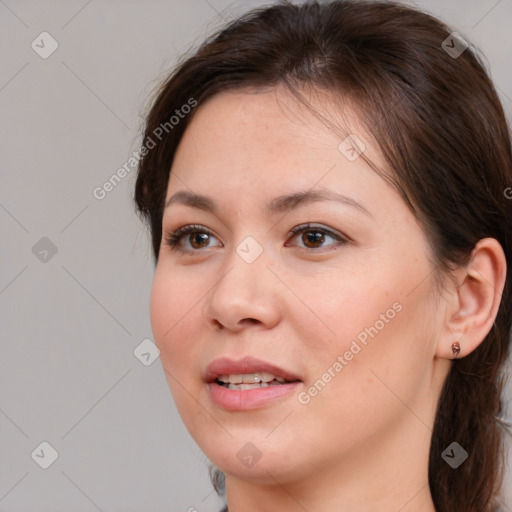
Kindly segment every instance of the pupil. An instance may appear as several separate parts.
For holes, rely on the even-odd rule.
[[[324,233],[317,231],[309,231],[303,233],[303,240],[306,246],[310,243],[315,244],[321,244],[324,240]]]

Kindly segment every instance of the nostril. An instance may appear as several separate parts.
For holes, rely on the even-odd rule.
[[[213,328],[213,329],[217,331],[222,329],[222,325],[218,320],[214,319],[210,322]]]
[[[236,322],[236,329],[239,329],[244,326],[260,324],[261,322],[260,320],[253,318],[244,318]],[[218,320],[213,318],[207,321],[214,331],[220,331],[229,326],[222,323]],[[232,328],[235,329],[235,327]]]

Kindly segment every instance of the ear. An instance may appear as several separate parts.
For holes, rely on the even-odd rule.
[[[448,304],[445,327],[445,335],[441,336],[436,353],[438,357],[451,359],[464,357],[475,350],[483,341],[491,329],[498,311],[506,279],[506,260],[504,252],[498,241],[492,238],[486,238],[479,241],[473,249],[470,260],[466,266],[455,271],[456,283],[447,295]],[[456,356],[451,349],[454,342],[458,342],[460,346],[460,353]]]

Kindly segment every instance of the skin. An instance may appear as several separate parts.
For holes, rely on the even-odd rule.
[[[218,94],[197,109],[175,155],[166,197],[183,190],[210,196],[218,207],[216,214],[176,202],[166,209],[163,218],[164,233],[151,295],[151,323],[170,391],[186,428],[210,460],[227,474],[226,487],[229,512],[262,511],[434,512],[427,476],[429,449],[437,401],[453,357],[451,343],[460,340],[462,357],[476,348],[488,332],[496,314],[505,273],[504,255],[496,241],[482,240],[467,267],[456,272],[441,295],[436,285],[433,258],[424,232],[400,196],[360,158],[350,162],[338,148],[341,139],[289,93],[279,88],[262,93],[228,92]],[[249,355],[269,361],[298,375],[302,381],[297,392],[306,392],[348,350],[357,336],[396,304],[400,310],[307,404],[300,403],[297,393],[252,411],[225,411],[212,402],[202,375],[209,363],[220,357],[240,358]],[[333,201],[312,202],[282,213],[268,214],[264,207],[272,199],[295,191],[329,189],[352,198],[368,211]],[[214,232],[201,247],[193,236],[184,235],[179,252],[165,244],[165,235],[187,224],[199,224]],[[347,107],[345,115],[351,130],[366,144],[365,155],[381,169],[387,169],[376,145],[358,123],[357,115]],[[308,221],[349,238],[344,243],[327,236],[317,245],[301,234],[291,235],[289,230]],[[254,238],[264,251],[253,263],[247,263],[235,250],[248,235]],[[263,455],[253,467],[245,467],[236,453],[250,441]],[[317,111],[329,112],[325,102],[316,101]]]

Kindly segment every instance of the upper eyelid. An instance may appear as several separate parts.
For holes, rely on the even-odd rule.
[[[303,223],[289,230],[288,234],[295,236],[301,232],[310,230],[311,231],[317,230],[345,239],[349,239],[349,237],[338,231],[333,228],[327,227],[320,224],[314,223]]]
[[[304,230],[312,230],[316,229],[337,235],[344,238],[348,238],[347,236],[332,228],[315,223],[303,223],[292,228],[288,231],[288,235],[295,235]],[[200,232],[202,231],[217,237],[213,229],[199,224],[187,224],[177,227],[176,229],[167,231],[168,235],[174,235],[179,233],[184,234],[188,234],[191,232]],[[165,230],[163,230],[164,234]]]

